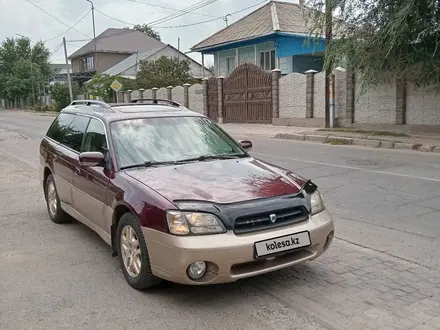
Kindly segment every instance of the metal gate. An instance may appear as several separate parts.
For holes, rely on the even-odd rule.
[[[219,120],[218,119],[218,79],[215,77],[210,77],[208,80],[208,106],[207,113],[209,118],[215,121]]]
[[[252,64],[243,64],[238,67],[229,77],[225,79],[223,88],[224,96],[223,119],[225,123],[272,123],[272,74],[263,70],[257,66]]]

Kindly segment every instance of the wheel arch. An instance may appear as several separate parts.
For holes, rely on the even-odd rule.
[[[124,214],[129,213],[136,215],[136,213],[130,206],[123,202],[117,205],[114,209],[112,218],[111,233],[111,238],[112,256],[115,257],[118,255],[117,249],[116,238],[116,232],[118,224],[119,221]]]
[[[47,199],[46,187],[46,183],[48,178],[52,173],[51,169],[47,166],[45,166],[43,172],[43,188],[45,199]]]

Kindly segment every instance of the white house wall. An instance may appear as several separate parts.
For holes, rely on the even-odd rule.
[[[202,73],[202,66],[191,59],[187,56],[179,52],[175,49],[169,46],[163,48],[149,57],[147,61],[155,61],[164,56],[171,58],[175,57],[176,58],[180,56],[180,59],[184,60],[185,59],[190,59],[190,72],[191,76],[196,77],[201,77]],[[132,76],[136,76],[136,65],[133,66],[126,70],[120,73],[120,75]],[[140,63],[138,63],[138,68],[140,68]]]

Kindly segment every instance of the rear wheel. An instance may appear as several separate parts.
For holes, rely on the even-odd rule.
[[[50,174],[47,179],[46,182],[45,190],[47,207],[49,215],[52,221],[57,224],[67,222],[69,219],[68,215],[61,209],[60,202],[56,188],[54,179],[52,174]]]
[[[152,274],[151,267],[146,242],[141,229],[140,224],[136,216],[131,213],[125,213],[119,221],[116,233],[116,238],[119,258],[122,270],[127,281],[133,288],[140,290],[148,289],[158,285],[163,281]]]

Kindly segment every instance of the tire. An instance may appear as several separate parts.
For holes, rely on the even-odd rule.
[[[57,192],[55,182],[52,174],[50,174],[46,180],[45,191],[47,209],[52,222],[59,224],[67,222],[71,219],[61,208],[60,200]],[[54,197],[55,201],[55,204],[51,206]],[[54,190],[52,193],[52,186]]]
[[[116,232],[116,240],[118,256],[123,273],[126,280],[130,286],[138,290],[144,290],[152,288],[162,283],[163,280],[153,275],[151,268],[147,246],[138,218],[131,213],[125,213],[119,220]],[[134,239],[129,241],[134,242],[127,252],[131,252],[132,256],[136,256],[136,252],[140,251],[140,256],[132,257],[131,256],[133,268],[131,275],[126,265],[127,261],[130,257],[125,252],[127,247],[126,240],[124,240],[130,230],[129,228],[132,229],[135,235]],[[138,260],[140,260],[140,268],[138,265]]]

